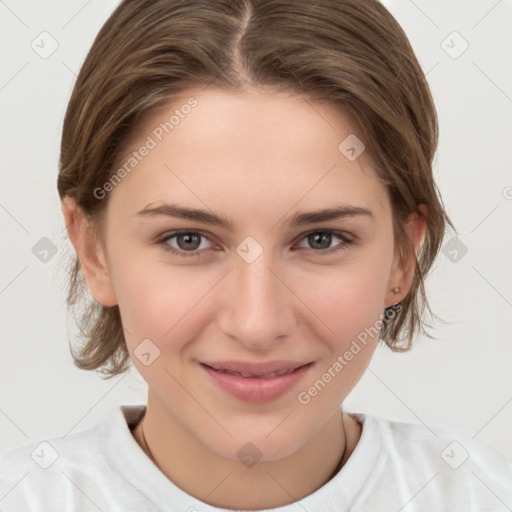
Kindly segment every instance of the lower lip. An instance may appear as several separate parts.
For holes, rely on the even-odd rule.
[[[247,378],[240,375],[227,373],[216,370],[203,364],[201,366],[219,388],[228,394],[236,398],[247,402],[256,403],[262,403],[277,399],[297,385],[298,383],[309,370],[313,364],[311,363],[296,369],[290,373],[284,375],[267,378],[252,377]]]

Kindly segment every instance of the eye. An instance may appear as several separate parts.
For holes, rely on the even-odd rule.
[[[353,243],[351,236],[341,231],[323,230],[308,233],[302,240],[309,244],[311,249],[315,252],[322,255],[329,254],[347,249],[349,245]],[[331,245],[336,239],[340,242],[333,247],[330,247]],[[303,247],[305,246],[299,245]]]
[[[156,243],[162,245],[163,249],[179,257],[186,257],[201,256],[203,252],[211,246],[202,242],[207,241],[211,244],[211,240],[205,235],[196,231],[178,231],[164,234]],[[328,255],[343,250],[347,249],[349,245],[353,243],[351,236],[346,233],[340,231],[326,230],[321,230],[308,233],[300,240],[310,245],[309,249],[320,255]],[[340,241],[333,247],[330,245],[337,240]],[[298,247],[304,247],[302,244]]]
[[[202,243],[203,240],[209,240],[206,236],[198,232],[192,231],[182,231],[178,232],[174,232],[166,235],[158,241],[162,245],[164,249],[178,256],[189,257],[199,255],[201,250],[209,248]],[[174,239],[177,246],[171,245],[170,241]]]

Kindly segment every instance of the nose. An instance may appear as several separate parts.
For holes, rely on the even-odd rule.
[[[290,336],[295,325],[294,305],[298,302],[289,288],[285,285],[286,281],[282,267],[273,264],[270,251],[264,251],[253,263],[248,263],[239,257],[235,258],[234,267],[226,277],[226,281],[219,291],[221,307],[217,317],[221,331],[227,336],[238,342],[251,351],[267,352]]]

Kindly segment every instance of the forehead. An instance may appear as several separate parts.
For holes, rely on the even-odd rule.
[[[112,192],[111,202],[123,209],[126,216],[149,205],[172,200],[223,211],[230,208],[237,214],[243,211],[261,214],[264,208],[275,215],[281,214],[300,202],[301,209],[310,206],[317,208],[324,203],[356,203],[362,207],[375,206],[376,200],[384,209],[386,205],[386,191],[377,179],[365,150],[356,160],[347,157],[345,140],[359,151],[358,142],[362,137],[352,116],[333,104],[315,102],[308,97],[287,91],[251,90],[231,92],[208,88],[187,90],[157,111],[145,117],[137,130],[137,137],[118,167],[132,160],[125,176]]]

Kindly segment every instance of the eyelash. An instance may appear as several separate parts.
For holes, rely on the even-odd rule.
[[[310,250],[322,256],[329,255],[348,249],[348,246],[354,243],[345,232],[333,230],[317,230],[306,233],[300,240],[300,242],[312,234],[331,234],[342,241],[334,248],[321,250],[311,249]],[[200,256],[202,251],[187,251],[177,250],[168,244],[167,242],[181,234],[187,234],[198,235],[203,238],[209,239],[207,236],[197,231],[191,231],[184,230],[180,231],[175,231],[164,235],[156,241],[164,250],[169,252],[174,255],[181,257],[192,257],[198,255]]]

